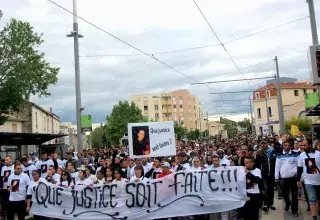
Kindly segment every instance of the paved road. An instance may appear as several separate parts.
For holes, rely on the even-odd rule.
[[[307,220],[311,219],[310,211],[309,213],[307,210],[307,206],[305,201],[299,201],[299,217],[293,217],[292,212],[290,211],[287,212],[284,210],[285,204],[283,200],[278,200],[275,195],[275,205],[277,209],[278,210],[274,211],[270,210],[267,214],[262,213],[262,220]]]

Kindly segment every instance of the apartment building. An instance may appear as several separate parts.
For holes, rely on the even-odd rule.
[[[257,135],[263,135],[269,133],[275,133],[279,134],[280,129],[279,122],[279,118],[277,98],[277,91],[276,87],[274,83],[270,83],[254,91],[253,96],[253,104],[255,119],[255,130]],[[316,92],[316,87],[311,85],[307,82],[301,82],[286,82],[280,83],[282,98],[284,114],[284,119],[289,120],[293,117],[304,117],[306,113],[305,100],[305,94],[309,93]],[[267,122],[267,113],[269,116],[269,125]],[[268,130],[270,125],[270,131]]]
[[[149,121],[174,121],[184,126],[189,130],[193,130],[198,129],[203,131],[206,130],[205,121],[206,116],[203,112],[203,109],[199,100],[187,90],[178,90],[167,93],[155,94],[149,94],[131,95],[131,102],[134,102],[141,110],[143,115],[149,119]]]

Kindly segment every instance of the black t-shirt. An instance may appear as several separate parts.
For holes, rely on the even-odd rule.
[[[144,140],[140,142],[139,140],[135,140],[133,144],[133,151],[134,155],[143,155],[143,151],[147,150],[146,149],[146,145]]]

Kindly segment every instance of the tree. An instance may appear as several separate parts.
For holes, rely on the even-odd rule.
[[[101,148],[105,146],[106,144],[106,140],[105,136],[106,138],[105,129],[102,127],[98,127],[96,128],[92,131],[90,135],[91,137],[92,143],[92,147],[95,148]]]
[[[311,130],[312,121],[309,119],[305,117],[306,118],[298,118],[294,117],[289,120],[286,120],[285,123],[285,128],[287,132],[290,132],[291,128],[291,125],[296,125],[299,129],[301,131],[305,133],[309,133]]]
[[[238,134],[238,128],[237,130],[238,125],[237,122],[230,120],[229,119],[220,117],[220,123],[224,124],[224,129],[227,130],[228,136],[229,138],[234,137]]]
[[[43,43],[42,34],[35,33],[33,27],[27,22],[19,21],[15,19],[12,19],[0,32],[0,113],[0,125],[6,121],[6,114],[8,114],[12,111],[20,111],[23,105],[25,100],[28,100],[31,94],[40,96],[49,96],[48,87],[49,85],[57,83],[57,75],[59,71],[59,68],[54,68],[44,59],[44,53],[39,52],[39,46]]]
[[[112,144],[119,144],[119,142],[123,135],[127,132],[127,127],[129,122],[130,123],[147,122],[146,118],[142,116],[142,113],[138,106],[132,102],[131,104],[127,101],[119,101],[118,105],[114,105],[111,114],[107,116],[107,124],[105,125],[105,129],[108,141]]]
[[[195,140],[200,138],[200,132],[197,128],[196,130],[192,130],[187,133],[187,138],[191,140]]]
[[[188,132],[186,128],[180,125],[179,126],[177,122],[175,122],[174,127],[175,134],[177,135],[178,140],[181,140],[185,135],[186,137],[187,132]]]
[[[249,134],[251,133],[252,128],[250,120],[245,118],[243,121],[239,121],[238,124],[241,128],[245,128],[246,129],[246,133]]]

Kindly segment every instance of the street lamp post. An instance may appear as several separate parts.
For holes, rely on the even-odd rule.
[[[80,76],[80,72],[79,51],[79,38],[83,38],[83,35],[79,34],[78,32],[77,11],[77,0],[73,0],[73,30],[69,35],[68,33],[67,37],[73,37],[74,41],[74,50],[75,70],[75,79],[76,99],[76,108],[77,128],[77,143],[78,151],[81,152],[83,151],[82,130],[81,132],[81,113],[83,109],[81,106],[81,97]]]

